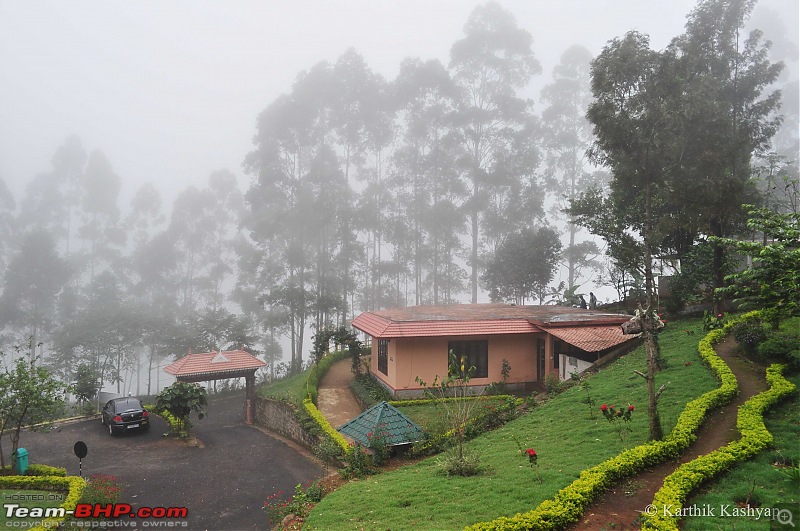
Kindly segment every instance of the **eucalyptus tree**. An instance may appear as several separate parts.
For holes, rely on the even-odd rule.
[[[463,38],[454,43],[451,49],[449,67],[459,92],[452,120],[453,133],[459,141],[462,151],[459,167],[469,187],[469,198],[464,207],[468,215],[472,241],[469,262],[471,270],[471,301],[477,303],[479,259],[483,215],[494,206],[496,212],[504,206],[503,202],[514,190],[513,184],[523,177],[530,177],[536,159],[531,156],[531,118],[530,103],[517,95],[541,69],[533,54],[531,34],[518,27],[512,15],[493,1],[473,10],[465,25]]]
[[[8,188],[2,177],[0,177],[0,283],[8,262],[8,258],[13,247],[16,234],[16,222],[15,218],[16,202],[13,195]]]
[[[3,291],[0,297],[0,326],[8,327],[19,343],[27,346],[30,363],[36,362],[35,349],[49,339],[55,323],[58,298],[70,277],[70,268],[64,259],[60,257],[54,240],[50,233],[43,230],[36,230],[25,234],[22,238],[19,250],[9,261],[4,277]]]
[[[756,193],[752,180],[751,163],[754,155],[766,152],[770,147],[770,140],[781,125],[781,117],[777,115],[781,97],[780,91],[771,89],[783,68],[783,63],[772,63],[769,58],[770,43],[764,40],[761,30],[754,30],[743,36],[743,27],[755,4],[755,0],[701,0],[689,16],[684,33],[673,40],[670,46],[678,57],[679,76],[686,81],[683,85],[686,145],[681,172],[675,176],[674,191],[683,210],[697,213],[697,227],[690,227],[703,234],[718,237],[730,236],[745,230],[746,212],[741,204],[755,202]],[[715,288],[724,285],[724,246],[715,244],[714,256]]]
[[[87,282],[91,285],[96,273],[118,265],[118,260],[125,243],[126,235],[120,223],[120,215],[118,200],[121,189],[121,179],[115,173],[107,157],[100,150],[93,150],[89,157],[84,174],[84,187],[82,192],[81,213],[81,224],[77,233],[84,243],[83,253],[86,263],[88,277]]]
[[[319,260],[327,260],[343,250],[336,240],[343,237],[341,208],[347,208],[347,184],[329,145],[331,135],[329,95],[332,68],[326,63],[321,63],[298,76],[290,94],[279,97],[264,110],[259,117],[254,151],[248,154],[244,163],[246,170],[254,176],[254,181],[245,196],[248,208],[243,221],[253,246],[265,253],[265,260],[281,266],[269,276],[272,283],[261,296],[264,303],[285,308],[291,347],[291,371],[296,372],[302,368],[303,341],[310,310],[320,321],[323,313],[339,310],[342,303],[341,290],[323,289],[334,277]]]
[[[463,216],[458,207],[465,199],[466,189],[460,181],[454,167],[456,150],[450,134],[450,119],[456,94],[455,86],[446,68],[437,60],[424,62],[418,59],[407,59],[401,65],[399,74],[393,84],[393,92],[399,112],[398,120],[402,125],[399,134],[399,142],[392,156],[392,168],[389,179],[393,195],[396,232],[401,232],[401,226],[407,227],[407,253],[413,278],[414,303],[418,305],[426,301],[439,303],[445,282],[441,281],[445,271],[454,264],[453,243],[463,232]]]
[[[593,241],[576,241],[580,228],[569,215],[564,219],[564,209],[584,191],[593,186],[602,186],[604,174],[591,166],[587,154],[593,140],[591,125],[585,116],[592,98],[590,83],[590,64],[593,57],[584,46],[576,45],[567,49],[561,56],[560,63],[553,68],[553,81],[541,90],[541,100],[547,104],[542,111],[543,132],[542,141],[546,164],[545,185],[552,200],[551,215],[566,222],[568,239],[563,254],[567,272],[566,290],[573,294],[582,282],[585,269],[596,269],[600,266],[596,258],[601,252]]]
[[[46,230],[52,233],[58,250],[64,257],[70,257],[72,250],[71,244],[77,227],[75,226],[81,209],[81,197],[85,189],[84,174],[87,156],[79,138],[75,135],[66,138],[63,144],[57,148],[52,158],[50,171],[37,174],[27,187],[25,195],[21,199],[18,223],[23,230]]]
[[[394,137],[394,106],[385,79],[373,71],[355,50],[349,49],[337,61],[330,71],[330,96],[324,103],[331,117],[330,126],[334,133],[333,140],[340,155],[342,169],[347,183],[353,177],[362,184],[358,199],[351,194],[344,198],[349,202],[358,204],[357,210],[343,217],[343,230],[340,236],[344,246],[341,256],[347,258],[349,263],[344,264],[344,285],[352,285],[351,277],[352,259],[360,255],[366,260],[362,268],[366,290],[364,294],[366,307],[372,310],[383,295],[383,255],[385,240],[388,206],[391,200],[386,184],[388,157]],[[362,253],[355,253],[352,247],[352,230],[356,230],[366,237]],[[347,292],[343,291],[343,298],[347,300]]]

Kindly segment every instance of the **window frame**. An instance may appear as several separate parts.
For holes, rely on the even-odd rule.
[[[377,363],[378,371],[388,377],[388,361],[389,339],[378,339],[377,348]]]
[[[458,362],[462,356],[466,356],[465,365],[468,367],[475,367],[475,371],[471,378],[488,378],[489,369],[488,368],[489,363],[488,346],[488,339],[471,339],[467,340],[452,340],[448,341],[447,357],[448,355],[448,370],[451,350],[455,355]]]

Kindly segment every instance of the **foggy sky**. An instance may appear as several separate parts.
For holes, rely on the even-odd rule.
[[[164,206],[168,208],[176,194],[191,184],[204,185],[211,171],[225,168],[237,174],[243,191],[250,183],[240,170],[243,157],[251,150],[257,115],[280,94],[289,91],[296,74],[323,60],[332,62],[353,46],[374,70],[392,80],[405,57],[437,58],[447,65],[450,46],[463,35],[463,26],[470,12],[481,2],[460,0],[220,1],[153,1],[115,2],[87,0],[59,1],[0,0],[0,174],[18,201],[35,174],[49,170],[51,156],[69,135],[78,134],[86,150],[102,149],[124,183],[120,207],[126,212],[131,195],[144,183],[153,182],[161,191]],[[529,91],[539,113],[538,91],[551,80],[551,71],[563,51],[573,44],[583,44],[596,56],[606,42],[634,28],[651,36],[651,47],[659,50],[683,30],[685,18],[696,2],[687,0],[568,0],[509,0],[500,2],[534,38],[534,52],[544,69]],[[784,13],[786,28],[798,43],[798,0],[761,0],[759,6]]]

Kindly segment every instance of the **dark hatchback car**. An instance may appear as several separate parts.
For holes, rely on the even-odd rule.
[[[144,408],[142,403],[138,398],[132,397],[125,397],[109,400],[102,409],[101,422],[108,427],[109,434],[112,435],[126,431],[137,429],[144,431],[148,430],[150,426],[148,411]]]

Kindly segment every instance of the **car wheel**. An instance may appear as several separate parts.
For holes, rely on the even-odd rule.
[[[115,434],[113,427],[111,423],[109,423],[108,426],[109,435],[114,436]]]

